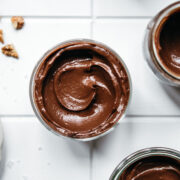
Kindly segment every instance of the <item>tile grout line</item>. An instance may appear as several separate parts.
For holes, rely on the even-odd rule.
[[[39,19],[37,18],[46,19],[54,19],[52,18],[57,19],[91,19],[91,16],[61,16],[60,15],[58,16],[59,15],[55,16],[41,15],[43,16],[39,15],[21,15],[25,18]],[[13,16],[9,15],[2,15],[1,18],[10,18]]]
[[[94,13],[94,0],[91,0],[91,15],[90,30],[90,38],[93,39],[94,37],[94,22],[95,18]],[[90,151],[90,157],[89,155],[90,161],[89,167],[90,171],[90,175],[89,180],[93,180],[93,157],[94,145],[94,141],[91,142]]]
[[[91,16],[90,29],[90,37],[92,40],[93,36],[93,0],[91,0],[91,5],[90,3],[91,8],[90,6],[91,10],[90,9]]]
[[[25,117],[29,118],[32,117],[36,117],[36,115],[32,114],[0,114],[0,118],[12,118],[21,117]]]
[[[90,38],[93,39],[94,33],[94,23],[95,19],[94,12],[94,0],[91,0],[91,18],[90,31]]]
[[[127,114],[126,117],[131,118],[138,118],[136,117],[143,118],[153,117],[162,118],[170,118],[168,117],[179,118],[180,116],[180,115],[142,115],[138,114],[140,115],[136,114],[138,115],[132,114]]]
[[[94,141],[91,142],[90,151],[90,157],[89,155],[90,159],[90,167],[89,165],[90,171],[90,175],[89,179],[92,180],[93,178],[93,173],[92,175],[93,169],[93,155],[94,145]]]
[[[154,17],[152,16],[97,16],[97,19],[100,20],[104,20],[111,19],[109,20],[114,19],[150,19]]]
[[[153,17],[154,16],[94,16],[93,7],[94,5],[93,0],[90,1],[92,1],[91,5],[91,9],[90,16],[66,16],[56,15],[58,16],[54,15],[50,16],[46,15],[21,15],[25,18],[31,18],[35,19],[38,18],[47,19],[45,18],[54,19],[52,18],[59,19],[95,19],[93,20],[98,19],[98,20],[115,19],[149,19]],[[9,15],[2,15],[1,18],[10,18],[13,16]]]

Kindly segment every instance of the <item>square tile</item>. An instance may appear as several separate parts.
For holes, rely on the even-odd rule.
[[[2,122],[4,130],[4,147],[3,162],[4,168],[1,172],[2,178],[4,180],[30,180],[28,179],[39,180],[59,179],[68,180],[74,179],[83,180],[90,180],[90,143],[85,143],[77,142],[59,137],[53,134],[44,128],[36,118],[27,118],[24,117],[20,118],[2,118]]]

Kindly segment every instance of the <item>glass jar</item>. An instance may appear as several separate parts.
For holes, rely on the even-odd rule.
[[[135,163],[140,160],[144,159],[145,158],[158,156],[170,158],[177,161],[180,161],[180,152],[172,149],[161,147],[153,147],[151,148],[143,149],[136,152],[130,155],[123,160],[122,161],[115,169],[112,174],[109,180],[119,180],[120,177],[123,172],[131,165]]]
[[[180,13],[180,2],[176,2],[176,3],[170,5],[164,9],[159,12],[149,23],[147,26],[147,28],[145,34],[143,46],[143,50],[145,58],[149,66],[153,72],[160,81],[169,85],[174,86],[180,87],[180,77],[179,75],[175,75],[173,72],[168,70],[167,66],[165,66],[162,62],[162,61],[158,52],[157,42],[161,41],[160,40],[160,33],[163,28],[164,25],[170,16],[177,12]],[[180,64],[179,67],[180,69]]]
[[[48,130],[57,135],[63,137],[77,140],[84,141],[88,141],[96,139],[103,136],[113,130],[119,123],[119,122],[125,115],[129,106],[130,101],[131,97],[132,89],[131,80],[129,72],[125,64],[118,54],[112,50],[112,49],[101,43],[97,42],[93,40],[85,39],[79,39],[75,40],[72,40],[63,42],[59,44],[45,53],[44,55],[39,61],[35,67],[32,74],[30,82],[30,99],[32,107],[37,117],[40,121]],[[91,137],[79,138],[63,135],[64,134],[60,133],[47,123],[41,112],[40,112],[34,97],[35,97],[35,92],[34,92],[36,77],[37,72],[39,72],[40,67],[42,64],[46,59],[54,54],[58,51],[63,47],[71,45],[78,43],[91,43],[95,45],[99,45],[106,48],[107,49],[118,59],[124,68],[127,75],[128,80],[129,84],[129,96],[127,105],[123,113],[116,122],[116,123],[113,124],[113,126],[102,133],[99,134]]]

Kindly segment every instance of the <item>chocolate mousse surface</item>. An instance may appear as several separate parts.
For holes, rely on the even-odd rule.
[[[128,76],[123,64],[122,64],[118,58],[112,51],[100,44],[87,41],[72,41],[58,46],[46,54],[39,65],[35,74],[34,81],[34,100],[38,110],[43,120],[53,129],[63,135],[76,138],[87,138],[99,135],[112,127],[119,119],[123,114],[129,101],[130,87]]]
[[[157,51],[159,55],[161,63],[162,63],[165,68],[169,73],[170,74],[176,77],[180,78],[180,9],[176,10],[168,16],[164,18],[160,24],[159,29],[156,33],[156,45]]]
[[[126,169],[124,171],[120,177],[119,180],[180,180],[180,162],[173,159],[169,157],[159,156],[154,156],[146,158],[145,158],[131,165]]]

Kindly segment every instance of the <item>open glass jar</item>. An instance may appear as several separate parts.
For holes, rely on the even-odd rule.
[[[143,45],[143,49],[146,61],[151,69],[159,80],[169,85],[180,87],[180,22],[179,24],[180,18],[180,2],[175,2],[177,3],[172,4],[161,11],[151,20],[147,26]]]
[[[170,178],[171,179],[179,179],[180,177],[180,152],[172,149],[160,147],[152,147],[154,148],[149,148],[138,151],[132,154],[127,157],[116,167],[111,176],[109,180],[118,180],[133,179],[134,176],[135,178],[134,179],[169,179],[168,177],[176,176],[176,178]]]
[[[130,101],[132,90],[130,75],[126,66],[118,54],[104,44],[92,40],[84,39],[79,39],[63,42],[50,50],[43,56],[35,67],[33,71],[30,83],[30,98],[33,109],[37,117],[46,128],[57,135],[83,141],[89,141],[103,136],[114,129],[117,124],[125,115]]]

